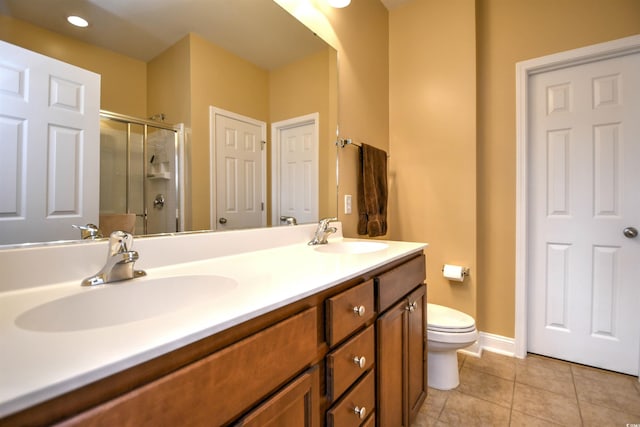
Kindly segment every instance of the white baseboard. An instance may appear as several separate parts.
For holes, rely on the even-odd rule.
[[[515,339],[485,332],[479,332],[479,338],[474,344],[459,351],[464,354],[474,357],[481,357],[483,351],[485,350],[496,353],[512,357],[516,357],[515,348]]]

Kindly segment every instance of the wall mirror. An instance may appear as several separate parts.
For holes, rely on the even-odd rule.
[[[91,0],[0,0],[0,39],[101,74],[101,109],[124,115],[146,119],[163,115],[165,123],[184,124],[185,178],[183,223],[185,232],[212,229],[219,219],[214,212],[216,192],[210,175],[212,160],[210,148],[215,111],[264,122],[266,128],[263,221],[267,226],[281,225],[277,205],[287,200],[280,191],[289,190],[307,180],[314,180],[319,184],[312,201],[316,206],[316,217],[337,216],[336,157],[335,139],[337,126],[337,52],[272,0],[157,0],[151,8],[147,0],[133,0],[102,2]],[[317,127],[317,164],[298,179],[283,178],[284,155],[291,122],[304,123],[315,118]],[[85,16],[89,21],[88,28],[75,28],[66,24],[66,15]],[[120,53],[118,63],[101,54],[109,51]],[[61,240],[55,237],[41,240],[25,237],[24,243]]]

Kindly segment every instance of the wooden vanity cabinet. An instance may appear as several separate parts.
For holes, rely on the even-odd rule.
[[[409,426],[415,418],[420,407],[426,397],[427,387],[426,299],[426,286],[422,283],[424,279],[424,257],[419,257],[376,278],[376,287],[378,291],[380,307],[385,309],[376,320],[377,339],[377,378],[378,400],[377,406],[378,426],[383,427]],[[391,307],[385,296],[402,294]]]
[[[172,425],[217,426],[226,425],[263,399],[311,363],[317,355],[317,309],[313,307],[276,324],[170,374],[74,417],[61,424],[67,426],[131,426]],[[301,375],[286,385],[245,421],[249,425],[259,425],[256,420],[272,419],[277,425],[290,426],[313,426],[319,409],[317,373],[312,372]],[[290,424],[277,422],[279,420],[293,420]],[[310,420],[299,424],[297,420]]]
[[[1,420],[1,425],[122,426],[181,425],[198,426],[263,426],[294,427],[409,426],[427,395],[425,324],[426,309],[425,256],[417,253],[394,261],[315,294],[151,360],[62,395]]]

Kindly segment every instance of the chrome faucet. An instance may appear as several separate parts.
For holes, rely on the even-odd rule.
[[[297,221],[295,217],[291,216],[280,216],[280,220],[281,222],[285,222],[288,225],[297,225]]]
[[[93,276],[87,278],[82,281],[82,286],[90,286],[103,284],[145,276],[146,272],[139,270],[134,270],[134,263],[139,257],[138,252],[130,250],[133,244],[133,235],[123,231],[115,231],[110,234],[107,260],[105,266],[97,273]]]
[[[320,220],[314,236],[312,240],[308,242],[308,245],[316,245],[327,244],[327,237],[331,234],[337,231],[337,227],[329,227],[329,223],[337,221],[338,218],[332,217],[330,218],[325,218]]]

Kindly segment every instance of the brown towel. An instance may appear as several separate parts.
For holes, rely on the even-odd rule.
[[[357,231],[359,235],[367,235],[373,237],[385,235],[387,231],[387,222],[386,218],[388,189],[387,182],[387,156],[386,152],[366,144],[362,144],[360,151],[360,161],[358,179],[358,208],[359,218]]]

